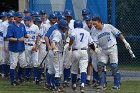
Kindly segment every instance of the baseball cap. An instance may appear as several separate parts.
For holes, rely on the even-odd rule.
[[[32,17],[30,16],[25,16],[24,19],[24,21],[27,21],[32,20]]]
[[[22,18],[20,17],[24,16],[22,14],[22,12],[17,12],[13,15],[16,17]]]

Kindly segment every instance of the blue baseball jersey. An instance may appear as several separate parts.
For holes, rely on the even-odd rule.
[[[7,33],[6,37],[9,38],[13,37],[14,38],[21,38],[25,36],[26,34],[27,36],[27,34],[24,24],[20,23],[18,27],[15,23],[13,23],[8,26]],[[9,41],[8,47],[9,51],[16,52],[21,52],[25,50],[25,46],[24,41],[17,42]]]

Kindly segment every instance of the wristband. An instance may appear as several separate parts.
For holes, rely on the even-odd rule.
[[[122,40],[125,44],[128,43],[125,39]]]

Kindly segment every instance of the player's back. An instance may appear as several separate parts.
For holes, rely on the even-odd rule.
[[[78,49],[84,48],[87,49],[88,47],[90,37],[90,33],[82,28],[75,28],[72,33],[74,36],[75,34],[75,39],[73,44],[73,48]]]
[[[63,46],[62,33],[57,29],[53,31],[49,39],[50,39],[51,44],[53,40],[54,42],[55,40],[56,46],[56,50],[60,51],[61,53],[63,50]]]

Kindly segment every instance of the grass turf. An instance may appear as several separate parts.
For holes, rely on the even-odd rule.
[[[39,85],[39,86],[32,83],[26,83],[26,84],[14,87],[10,85],[9,78],[8,80],[6,79],[0,79],[0,93],[53,93],[49,91],[48,91],[43,88],[44,86],[43,84]],[[116,91],[117,90],[112,90],[112,88],[111,88],[113,84],[112,83],[114,82],[108,82],[108,84],[107,89],[102,93],[136,93],[140,93],[140,81],[124,81],[126,82],[122,82],[121,89]],[[91,88],[88,88],[86,93],[96,93],[98,93],[94,91],[93,89],[93,92]],[[68,93],[72,93],[72,92],[71,90],[69,87],[67,91],[71,91],[71,92]],[[103,92],[97,92],[100,93],[101,93]]]

